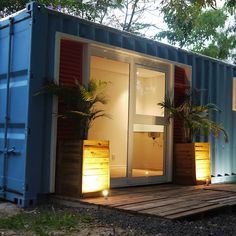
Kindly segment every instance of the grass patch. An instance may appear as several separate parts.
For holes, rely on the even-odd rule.
[[[76,231],[80,229],[82,223],[89,223],[93,221],[92,217],[88,215],[82,215],[77,213],[64,211],[45,211],[43,212],[23,213],[10,217],[4,218],[0,218],[0,229],[18,230],[23,231],[28,231],[36,233],[37,235],[44,236],[55,235],[54,232],[59,230],[62,234],[60,235],[68,235],[69,232]]]

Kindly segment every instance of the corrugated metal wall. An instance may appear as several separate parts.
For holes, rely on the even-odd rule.
[[[236,75],[236,68],[233,66],[220,61],[194,54],[163,44],[139,37],[107,27],[91,23],[77,18],[52,11],[43,8],[39,8],[35,18],[35,22],[43,27],[44,42],[40,42],[40,34],[36,29],[36,40],[33,41],[36,48],[39,44],[47,53],[46,61],[47,66],[46,75],[53,76],[54,53],[55,47],[55,32],[61,32],[106,44],[134,51],[184,64],[192,66],[192,85],[196,88],[206,89],[201,98],[202,103],[212,102],[217,104],[223,112],[212,115],[215,120],[224,125],[229,135],[229,143],[225,143],[222,137],[216,139],[210,138],[212,146],[212,175],[221,177],[213,179],[213,181],[229,181],[234,178],[233,173],[236,173],[236,112],[232,112],[232,77]],[[36,50],[38,56],[39,50]]]

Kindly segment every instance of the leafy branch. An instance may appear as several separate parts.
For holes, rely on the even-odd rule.
[[[102,117],[109,117],[109,115],[105,113],[105,110],[98,108],[98,104],[106,105],[108,101],[104,93],[106,88],[110,82],[107,82],[99,80],[93,80],[92,78],[89,82],[87,87],[83,85],[79,85],[69,86],[71,85],[58,84],[54,82],[49,82],[38,91],[35,95],[45,94],[49,94],[57,96],[62,109],[59,110],[58,114],[58,118],[72,120],[76,122],[77,128],[77,135],[79,139],[83,139],[87,137],[88,130],[92,125],[95,119]]]
[[[196,105],[196,95],[200,91],[194,91],[188,90],[183,98],[182,102],[178,104],[174,104],[174,102],[167,96],[164,101],[158,104],[161,108],[165,109],[166,114],[167,112],[168,119],[174,118],[178,120],[182,121],[184,134],[185,142],[192,142],[196,135],[208,135],[211,133],[216,137],[218,137],[220,133],[223,133],[226,142],[228,142],[228,136],[226,132],[223,127],[210,119],[209,115],[211,111],[219,112],[220,110],[216,105],[211,103],[204,105]]]

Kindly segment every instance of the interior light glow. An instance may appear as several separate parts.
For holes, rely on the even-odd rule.
[[[108,182],[108,176],[106,174],[107,171],[104,171],[105,175],[99,175],[101,176],[94,174],[96,175],[83,175],[82,188],[82,192],[84,193],[88,193],[101,191],[109,187]],[[101,172],[103,172],[102,170]]]
[[[196,180],[199,181],[204,181],[209,184],[211,174],[210,171],[210,162],[208,160],[204,160],[202,156],[202,159],[200,159],[200,158],[196,160]]]
[[[107,198],[109,193],[110,192],[106,189],[102,191],[102,193],[105,199],[106,198]]]
[[[106,189],[109,189],[110,176],[109,169],[109,153],[108,144],[107,146],[97,145],[97,141],[85,140],[83,144],[87,144],[83,151],[82,185],[82,194],[90,193],[101,192]]]

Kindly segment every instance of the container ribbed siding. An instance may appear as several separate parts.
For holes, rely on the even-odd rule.
[[[222,109],[221,113],[212,114],[213,118],[225,127],[229,135],[229,143],[225,143],[222,137],[214,139],[210,136],[211,146],[212,173],[215,177],[212,181],[219,182],[235,180],[236,166],[236,112],[232,112],[232,77],[236,75],[236,70],[235,66],[213,59],[188,52],[171,46],[156,42],[83,20],[47,9],[35,3],[29,3],[25,10],[13,16],[11,60],[8,66],[9,50],[9,19],[0,20],[0,152],[0,164],[1,186],[5,181],[7,189],[0,189],[6,199],[18,201],[19,205],[26,206],[35,201],[39,194],[50,192],[50,176],[52,172],[50,159],[51,141],[52,99],[48,96],[34,96],[35,92],[44,84],[45,80],[54,78],[55,46],[56,33],[60,32],[90,40],[119,48],[160,58],[187,65],[192,66],[192,86],[208,90],[201,98],[202,103],[211,102],[215,103]],[[7,101],[7,77],[10,77],[10,90],[8,102]],[[8,103],[10,120],[6,120],[6,105]],[[8,138],[7,150],[4,149],[5,132]],[[9,151],[15,146],[15,154]],[[6,180],[1,176],[6,172]],[[2,165],[6,159],[6,168]]]

